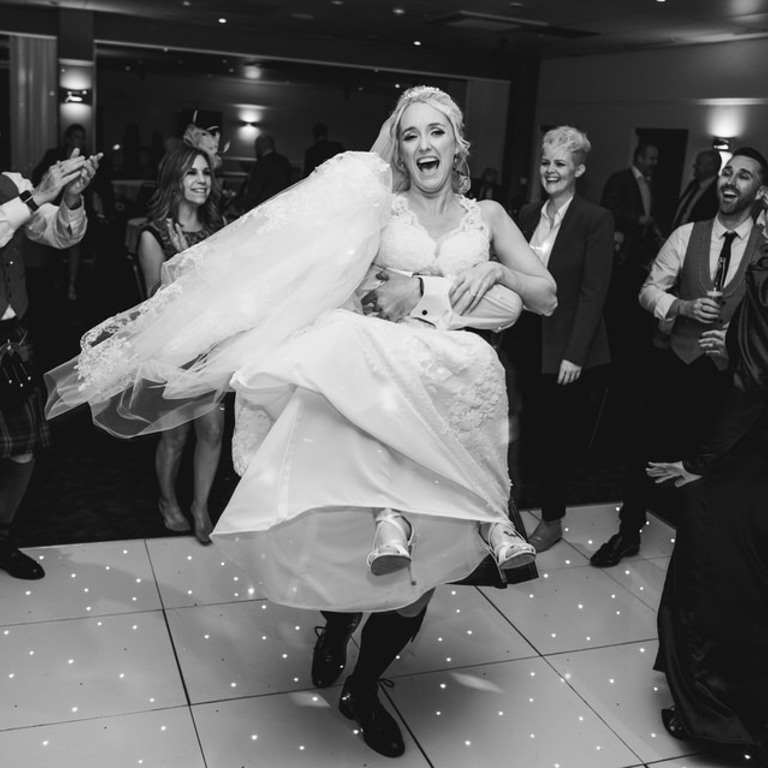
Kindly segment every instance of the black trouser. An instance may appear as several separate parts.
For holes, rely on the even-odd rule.
[[[687,365],[671,351],[654,349],[650,357],[647,374],[644,378],[644,395],[635,432],[624,436],[628,442],[627,461],[624,479],[623,505],[620,514],[620,529],[624,534],[635,535],[646,524],[646,511],[651,499],[653,484],[646,474],[647,462],[678,460],[690,455],[706,435],[724,401],[731,379],[730,372],[719,370],[708,356],[703,355]]]
[[[527,376],[523,391],[523,428],[535,436],[534,448],[540,477],[540,500],[543,520],[550,522],[561,519],[565,515],[568,502],[569,468],[571,450],[574,436],[578,431],[578,422],[585,410],[588,398],[588,385],[583,372],[580,378],[567,385],[557,384],[558,374],[542,374]]]

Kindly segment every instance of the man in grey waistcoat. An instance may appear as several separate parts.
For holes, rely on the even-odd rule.
[[[32,474],[34,455],[49,444],[50,435],[43,411],[43,392],[39,377],[34,371],[33,349],[23,320],[28,306],[23,255],[24,237],[60,249],[67,248],[79,242],[85,234],[87,224],[82,193],[95,175],[101,155],[85,157],[76,148],[70,157],[58,161],[45,172],[36,186],[17,173],[0,172],[0,354],[22,359],[26,368],[21,376],[18,369],[0,367],[0,373],[8,369],[10,386],[0,386],[0,568],[16,578],[37,580],[45,575],[40,564],[18,549],[11,535],[14,517],[27,489]],[[30,383],[17,391],[12,382],[13,377]],[[51,204],[61,193],[60,205]]]
[[[744,295],[746,266],[759,255],[766,241],[760,227],[755,226],[751,214],[754,204],[768,193],[768,163],[759,152],[747,146],[736,151],[717,179],[718,211],[714,220],[686,224],[676,229],[662,247],[639,294],[640,305],[657,319],[661,329],[643,386],[646,396],[637,433],[624,436],[629,449],[619,530],[590,558],[593,565],[600,567],[614,566],[624,557],[638,553],[652,485],[644,470],[649,460],[670,460],[688,453],[697,445],[721,404],[730,382],[724,332]]]

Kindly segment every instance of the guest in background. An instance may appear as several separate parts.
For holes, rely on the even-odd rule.
[[[644,468],[650,458],[665,459],[687,455],[699,443],[708,424],[707,415],[719,411],[730,382],[724,345],[725,329],[744,296],[746,267],[756,258],[765,242],[760,229],[754,225],[751,212],[756,200],[765,196],[768,168],[765,158],[753,148],[737,149],[718,179],[719,212],[713,221],[690,223],[675,230],[660,251],[638,298],[643,309],[662,323],[669,337],[665,344],[659,334],[641,381],[644,399],[637,430],[626,438],[630,448],[625,473],[619,530],[592,555],[591,564],[606,568],[639,551],[652,489]]]
[[[710,408],[714,425],[703,445],[683,461],[650,463],[647,473],[659,483],[673,478],[676,486],[691,484],[678,526],[658,614],[659,648],[655,667],[666,674],[674,705],[662,711],[663,723],[672,736],[746,747],[758,766],[768,766],[768,530],[768,347],[768,257],[764,249],[756,262],[747,266],[745,297],[727,335],[733,382],[721,413]]]
[[[614,217],[616,249],[614,265],[606,306],[606,321],[612,360],[613,383],[612,391],[620,405],[621,412],[634,416],[642,394],[638,387],[638,382],[651,346],[653,324],[650,317],[637,304],[637,294],[664,239],[656,222],[657,206],[653,188],[653,173],[659,161],[659,149],[654,145],[640,143],[634,151],[632,167],[614,173],[609,177],[602,194],[601,205],[610,210]],[[625,425],[625,431],[632,430],[632,425]]]
[[[329,140],[328,136],[329,132],[328,126],[323,123],[316,123],[313,128],[314,143],[305,151],[304,164],[304,177],[308,176],[315,168],[326,160],[344,151],[343,145],[336,141]]]
[[[17,548],[11,534],[12,525],[31,478],[36,453],[50,444],[50,433],[43,411],[43,396],[34,367],[34,353],[23,318],[28,306],[22,248],[24,237],[62,250],[80,241],[85,233],[87,223],[82,194],[96,172],[100,156],[84,157],[76,147],[69,157],[56,162],[44,173],[36,186],[17,173],[0,173],[0,276],[4,290],[0,296],[0,354],[4,357],[3,373],[14,358],[20,359],[27,369],[16,368],[16,375],[27,378],[25,386],[14,391],[12,383],[0,389],[0,563],[0,567],[14,577],[24,579],[41,579],[45,574],[40,565]],[[61,203],[57,206],[52,203],[61,196]]]
[[[485,167],[480,177],[473,179],[468,193],[468,197],[478,200],[490,199],[501,203],[502,195],[502,191],[501,186],[498,182],[498,172],[495,168],[489,167]]]
[[[274,138],[268,134],[260,134],[255,141],[255,152],[257,160],[251,169],[246,184],[243,205],[243,212],[248,211],[282,191],[292,183],[292,169],[288,159],[277,152]]]
[[[163,264],[178,253],[210,236],[225,224],[218,208],[219,189],[214,174],[214,165],[211,156],[201,149],[183,144],[164,156],[160,166],[157,189],[150,203],[148,212],[150,221],[139,237],[138,255],[147,293],[152,296],[159,286]],[[218,404],[214,409],[194,419],[195,434],[193,494],[191,509],[195,536],[203,544],[210,543],[211,523],[208,507],[210,493],[219,463],[224,421],[224,407]],[[173,531],[187,531],[190,527],[178,501],[176,486],[182,457],[190,430],[190,423],[185,423],[162,432],[156,451],[155,463],[160,493],[158,505],[166,528]]]
[[[693,178],[684,191],[678,203],[672,225],[673,230],[685,223],[712,219],[717,213],[718,207],[717,186],[716,181],[721,165],[721,157],[719,151],[709,148],[698,153],[693,166]]]
[[[547,317],[525,312],[518,323],[506,332],[505,344],[519,377],[522,397],[522,445],[534,441],[541,481],[541,520],[529,540],[539,553],[546,550],[562,538],[562,523],[568,500],[568,475],[569,453],[574,434],[574,420],[585,411],[588,399],[588,382],[583,374],[587,370],[606,365],[610,358],[603,311],[610,281],[613,252],[613,221],[609,211],[576,195],[576,183],[586,170],[585,161],[591,145],[584,133],[568,125],[547,131],[543,139],[540,179],[548,198],[544,203],[528,204],[520,212],[520,229],[557,284],[557,309]]]

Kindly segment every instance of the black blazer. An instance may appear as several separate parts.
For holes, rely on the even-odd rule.
[[[541,373],[557,374],[563,358],[585,369],[610,362],[608,340],[603,315],[612,269],[614,224],[610,211],[575,195],[563,219],[548,262],[548,269],[557,283],[558,306],[551,316],[541,318]],[[519,217],[521,231],[529,242],[539,222],[543,202],[522,207]]]
[[[638,182],[631,167],[612,174],[606,183],[600,203],[613,214],[616,232],[622,232],[624,239],[620,254],[620,263],[626,262],[646,268],[655,257],[660,245],[652,230],[641,225],[639,220],[645,214]],[[656,217],[656,198],[651,184],[651,216]]]

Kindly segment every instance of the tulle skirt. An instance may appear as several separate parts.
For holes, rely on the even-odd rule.
[[[234,459],[243,476],[212,537],[226,556],[254,575],[263,594],[276,602],[301,608],[382,611],[406,606],[435,586],[468,576],[488,553],[477,531],[480,523],[506,520],[509,486],[507,467],[507,408],[503,370],[492,348],[476,335],[460,331],[438,331],[419,325],[395,324],[343,310],[329,312],[282,347],[280,352],[244,366],[232,379],[237,395]],[[416,531],[412,569],[374,577],[365,563],[374,537],[373,511],[387,506],[405,514]]]

